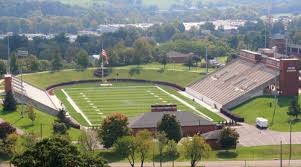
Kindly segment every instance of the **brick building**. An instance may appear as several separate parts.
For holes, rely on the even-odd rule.
[[[216,124],[200,116],[193,113],[194,112],[174,111],[170,111],[166,112],[162,111],[152,111],[154,112],[150,112],[144,113],[134,118],[130,119],[129,127],[132,129],[135,135],[138,131],[146,129],[153,133],[155,133],[156,132],[157,124],[161,121],[164,114],[170,114],[175,115],[181,126],[181,131],[182,129],[183,136],[192,136],[199,133],[205,133],[216,130]]]

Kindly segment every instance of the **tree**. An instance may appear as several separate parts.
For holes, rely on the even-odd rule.
[[[85,50],[81,49],[76,55],[76,59],[75,60],[78,66],[83,69],[88,67],[89,65],[89,61],[88,54]]]
[[[12,133],[8,135],[3,139],[0,139],[0,153],[3,153],[9,156],[13,155],[16,151],[16,144],[18,137],[15,133]]]
[[[3,110],[7,112],[11,111],[15,111],[17,108],[17,103],[14,97],[12,92],[7,92],[5,96],[5,98],[3,104]]]
[[[137,150],[136,139],[132,136],[123,136],[116,141],[114,145],[114,151],[123,157],[126,157],[128,160],[131,166],[132,167],[136,166],[135,165],[135,154]]]
[[[211,22],[205,22],[204,24],[200,26],[202,29],[209,30],[212,32],[215,31],[215,25]]]
[[[165,132],[168,139],[171,140],[175,140],[177,143],[182,137],[181,126],[179,122],[177,120],[175,115],[169,114],[164,114],[161,121],[158,123],[157,127],[158,131]]]
[[[92,130],[86,130],[85,132],[84,130],[79,138],[79,142],[84,151],[89,152],[94,152],[94,150],[95,150],[98,143],[98,139],[97,132],[96,132]]]
[[[36,118],[36,113],[33,107],[34,106],[29,105],[31,106],[28,106],[27,111],[26,111],[28,115],[28,118],[32,121],[32,125],[33,125]]]
[[[66,50],[64,54],[64,58],[68,63],[72,62],[75,58],[74,56],[77,55],[78,51],[79,53],[79,48],[73,46],[69,46]]]
[[[193,58],[194,57],[190,56],[186,63],[186,64],[189,68],[189,71],[193,65]]]
[[[47,167],[75,167],[73,166],[82,167],[86,167],[88,162],[88,167],[105,167],[98,164],[104,164],[98,162],[97,165],[94,159],[90,160],[80,153],[75,145],[72,145],[68,140],[58,137],[54,137],[52,138],[47,138],[35,144],[33,147],[26,150],[21,154],[13,157],[12,162],[15,166],[20,167],[42,167],[40,166]],[[91,158],[93,157],[88,157]]]
[[[271,29],[272,34],[283,34],[285,31],[285,26],[282,22],[278,21],[279,22],[275,22],[272,27],[272,31]]]
[[[3,75],[4,76],[5,73],[6,75],[6,65],[4,61],[2,60],[0,60],[0,73],[1,79]]]
[[[83,160],[83,164],[82,167],[109,167],[107,160],[104,159],[100,154],[96,155],[93,155],[93,153],[86,153],[82,155]]]
[[[174,167],[174,162],[176,158],[179,154],[177,150],[177,143],[173,140],[169,140],[166,145],[166,153],[168,156],[168,157],[172,158],[173,163],[173,167]]]
[[[21,60],[24,65],[23,64],[21,68],[23,69],[23,72],[35,72],[39,70],[39,62],[37,57],[33,55],[31,55],[27,57],[26,58]]]
[[[135,51],[134,52],[134,60],[133,60],[136,65],[139,65],[143,63],[148,63],[152,58],[152,53],[153,47],[150,43],[149,40],[143,37],[140,37],[135,41],[134,46]]]
[[[202,137],[196,135],[191,138],[187,138],[185,139],[181,142],[182,146],[182,150],[183,154],[185,157],[190,159],[191,167],[196,167],[197,163],[203,158],[207,158],[209,157],[209,153],[211,150],[210,146],[208,145]]]
[[[117,140],[120,137],[129,135],[130,131],[130,130],[128,127],[128,118],[126,115],[119,113],[114,113],[111,115],[106,117],[103,121],[101,125],[101,128],[99,132],[99,135],[101,139],[102,144],[107,148],[111,147]]]
[[[7,122],[4,122],[0,123],[0,139],[5,139],[7,136],[16,132],[16,128],[15,128],[8,123]]]
[[[221,134],[221,138],[219,142],[222,148],[227,149],[231,148],[236,147],[236,145],[238,142],[239,136],[238,132],[234,129],[228,127],[228,128],[223,129]]]
[[[53,133],[56,134],[63,135],[67,134],[68,127],[65,123],[57,121],[56,120],[53,124]]]
[[[228,37],[227,41],[229,46],[234,49],[236,49],[238,47],[239,43],[239,39],[237,35],[233,35],[233,36]]]
[[[146,158],[146,156],[150,149],[152,145],[152,139],[153,139],[150,132],[147,130],[141,130],[143,131],[139,131],[136,135],[136,141],[137,151],[140,155],[141,165],[141,167],[143,167],[145,158]]]
[[[10,70],[12,74],[17,74],[19,69],[18,67],[16,54],[14,53],[13,52],[10,56]]]
[[[168,58],[165,53],[160,59],[160,63],[162,64],[164,69],[165,69],[166,65],[168,62]]]
[[[166,144],[168,140],[166,136],[166,133],[164,132],[160,132],[160,131],[156,133],[156,137],[158,141],[159,154],[160,158],[160,167],[162,167],[162,163],[163,151],[164,147]]]
[[[175,27],[176,27],[178,31],[182,33],[185,32],[185,26],[182,22],[176,21],[173,23]]]
[[[294,116],[297,121],[299,115],[301,114],[301,110],[300,106],[297,101],[296,98],[292,100],[291,104],[288,109],[289,111],[287,113],[288,115],[293,116]]]
[[[55,71],[59,70],[63,68],[63,61],[61,56],[60,55],[58,50],[57,49],[53,49],[51,64],[52,64],[52,70]]]
[[[25,133],[22,137],[22,146],[23,146],[27,149],[32,148],[38,141],[38,136],[32,132],[28,132],[30,133]]]

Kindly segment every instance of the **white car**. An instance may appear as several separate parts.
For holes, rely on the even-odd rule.
[[[258,117],[256,119],[256,126],[260,128],[268,128],[268,120],[264,118]]]

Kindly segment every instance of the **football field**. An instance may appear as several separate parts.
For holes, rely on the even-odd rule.
[[[151,105],[158,104],[176,104],[179,110],[187,111],[191,111],[191,108],[184,103],[180,100],[179,100],[159,86],[151,85],[140,86],[134,85],[133,86],[129,85],[129,86],[95,87],[91,87],[67,88],[61,89],[67,99],[69,104],[79,113],[83,116],[86,121],[90,126],[95,125],[99,125],[104,118],[114,112],[120,112],[130,117],[138,115],[145,112],[149,112],[151,109]]]

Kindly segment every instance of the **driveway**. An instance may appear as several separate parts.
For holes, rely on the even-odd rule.
[[[242,123],[241,126],[234,127],[238,132],[240,134],[239,143],[240,146],[254,146],[273,145],[279,145],[282,140],[283,145],[284,144],[289,144],[290,138],[289,132],[278,132],[267,129],[265,130],[261,130],[257,128],[254,126],[244,123]],[[292,136],[291,141],[292,139],[292,144],[301,144],[301,132],[292,132]]]

